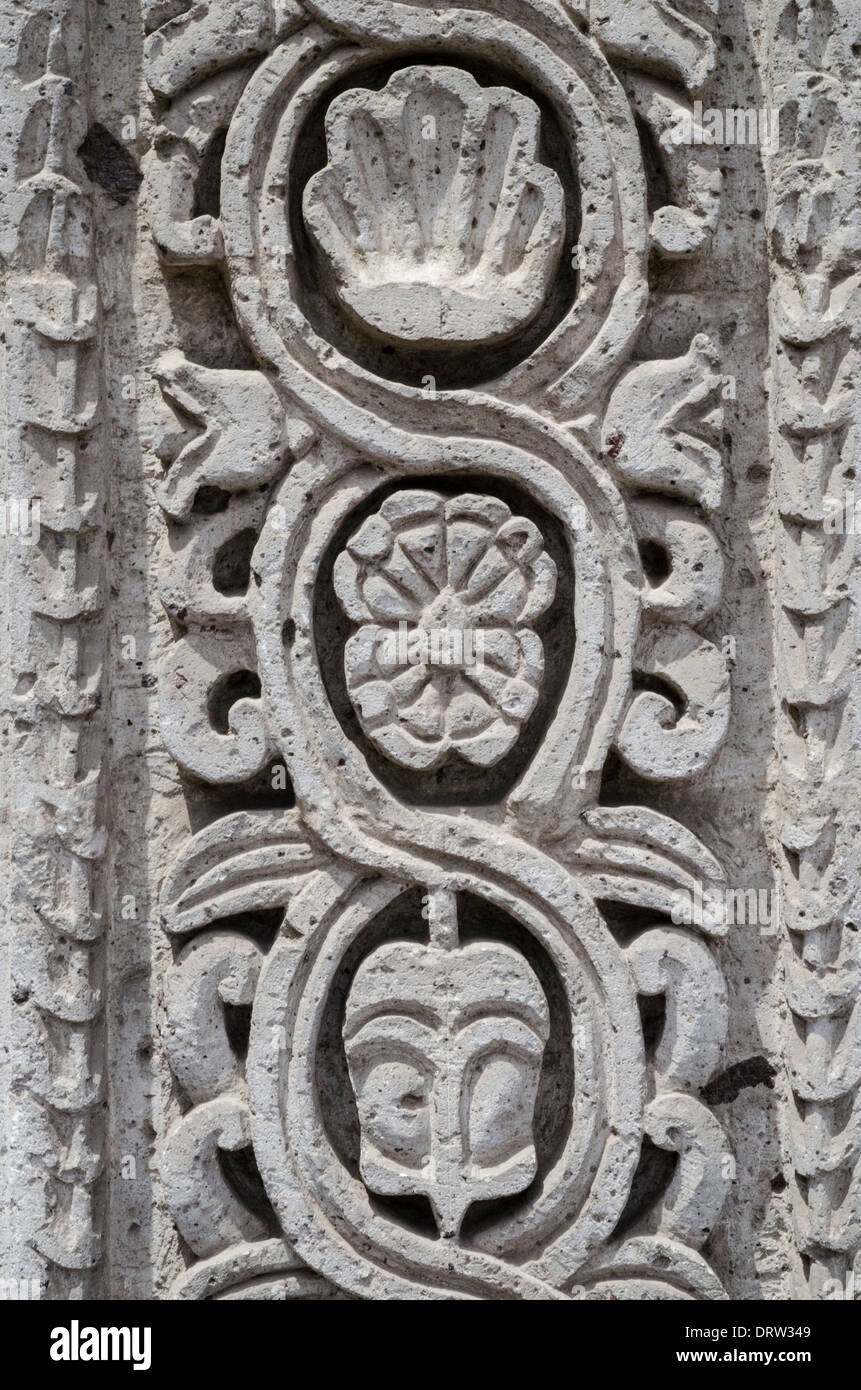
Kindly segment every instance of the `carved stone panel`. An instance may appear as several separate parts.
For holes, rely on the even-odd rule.
[[[853,486],[859,419],[858,54],[837,6],[749,6],[502,0],[451,10],[426,0],[133,3],[105,30],[84,0],[33,0],[2,13],[9,108],[0,228],[4,300],[4,977],[8,982],[4,1267],[58,1299],[772,1301],[850,1297],[861,1248],[855,728]]]

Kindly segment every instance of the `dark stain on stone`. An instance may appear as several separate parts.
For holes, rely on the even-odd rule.
[[[764,1056],[755,1056],[735,1064],[713,1078],[700,1092],[701,1099],[708,1105],[728,1103],[736,1099],[742,1090],[762,1084],[773,1090],[773,1079],[778,1072]]]
[[[136,162],[125,146],[105,127],[99,123],[94,123],[88,130],[86,137],[77,150],[89,178],[100,186],[119,204],[125,204],[130,196],[136,193],[143,179],[143,175]]]
[[[626,438],[620,432],[609,437],[607,441],[606,454],[610,457],[617,458],[622,448]]]

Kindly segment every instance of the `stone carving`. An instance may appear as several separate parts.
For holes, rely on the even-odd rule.
[[[697,335],[685,357],[668,362],[646,363],[626,374],[611,399],[604,427],[604,450],[612,468],[627,481],[687,497],[712,510],[720,504],[723,488],[723,470],[720,452],[708,439],[719,431],[722,421],[721,393],[722,379],[717,370],[718,353],[706,335]]]
[[[719,210],[722,180],[714,147],[706,142],[694,109],[673,89],[649,76],[634,72],[626,76],[626,87],[635,110],[651,132],[660,151],[663,169],[673,200],[656,209],[649,226],[652,245],[665,258],[675,260],[701,252],[716,227]],[[679,132],[690,133],[690,140],[679,140]]]
[[[657,624],[647,629],[639,642],[635,658],[638,670],[646,677],[660,677],[671,690],[680,693],[686,703],[683,715],[678,719],[673,700],[658,692],[645,691],[634,696],[615,746],[628,764],[645,777],[674,780],[689,775],[699,766],[705,766],[714,756],[726,736],[730,715],[729,681],[726,664],[718,650],[687,626],[671,627]]]
[[[304,197],[305,221],[324,259],[339,301],[369,330],[416,347],[497,342],[528,326],[544,304],[563,247],[565,202],[559,178],[537,160],[539,112],[535,104],[510,90],[481,88],[470,74],[454,68],[406,68],[396,73],[382,92],[372,97],[355,88],[332,102],[325,117],[330,163],[307,184]]]
[[[351,1078],[357,1101],[361,1130],[361,1175],[370,1191],[387,1195],[425,1195],[430,1201],[442,1238],[456,1239],[470,1204],[522,1192],[537,1172],[533,1125],[542,1056],[549,1032],[549,1010],[539,982],[523,958],[506,946],[479,942],[457,947],[456,903],[436,900],[431,905],[429,945],[396,942],[380,947],[364,960],[354,979],[347,1002],[344,1032]]]
[[[180,408],[201,430],[173,459],[168,452],[169,471],[162,492],[162,505],[170,517],[186,521],[199,487],[206,485],[239,492],[253,482],[266,482],[282,471],[288,443],[277,395],[260,374],[249,372],[224,373],[208,370],[186,360],[180,352],[166,355],[159,363],[158,376],[166,402]]]
[[[103,1171],[103,1049],[102,938],[107,910],[99,866],[106,849],[103,781],[94,747],[106,743],[103,695],[102,569],[104,562],[102,413],[97,373],[101,306],[94,276],[94,232],[91,204],[75,152],[86,131],[86,110],[77,81],[86,67],[87,39],[84,7],[71,1],[57,5],[34,4],[5,18],[3,66],[7,143],[3,166],[3,226],[6,480],[3,507],[14,497],[37,519],[29,540],[3,532],[6,557],[4,713],[10,735],[5,781],[11,841],[6,889],[7,965],[12,991],[6,1052],[13,1067],[5,1115],[16,1150],[9,1156],[5,1206],[15,1216],[11,1247],[3,1255],[4,1271],[55,1298],[86,1297],[102,1252],[93,1192]]]
[[[199,246],[202,265],[224,250],[233,305],[260,358],[258,373],[202,369],[173,354],[157,369],[166,400],[207,427],[195,438],[166,434],[169,469],[162,499],[177,536],[164,595],[184,623],[160,677],[163,736],[180,764],[214,787],[244,784],[277,755],[288,770],[298,810],[232,813],[195,835],[166,880],[162,901],[166,929],[191,934],[166,987],[168,1056],[189,1105],[162,1150],[167,1194],[184,1240],[209,1266],[205,1283],[185,1278],[176,1294],[218,1287],[231,1269],[289,1269],[292,1250],[331,1286],[354,1297],[568,1297],[573,1287],[679,1297],[724,1296],[699,1251],[728,1192],[723,1130],[697,1095],[719,1065],[726,1031],[725,991],[707,942],[660,919],[622,951],[594,905],[599,893],[662,911],[693,872],[719,881],[720,868],[689,831],[634,807],[599,811],[598,780],[612,746],[648,778],[683,779],[712,759],[728,729],[726,662],[696,628],[715,611],[722,583],[721,551],[700,512],[721,500],[722,458],[714,442],[717,351],[703,335],[680,360],[634,365],[605,399],[643,310],[644,175],[636,159],[612,196],[591,191],[606,140],[612,180],[623,152],[603,111],[625,97],[608,67],[588,95],[583,78],[603,58],[559,15],[556,55],[513,21],[476,13],[449,37],[459,62],[415,63],[411,45],[436,22],[427,6],[367,7],[343,29],[369,47],[321,67],[339,30],[299,29],[243,82],[225,140],[220,216]],[[584,261],[567,302],[557,282],[572,233],[560,173],[540,155],[542,110],[533,90],[558,99],[577,141]],[[368,749],[415,774],[458,775],[476,810],[428,809],[388,785]],[[644,1143],[672,1153],[678,1173],[628,1239],[620,1230]],[[284,170],[298,150],[294,99],[318,125],[328,160],[284,201]],[[250,528],[249,583],[218,598],[217,556],[241,527]],[[512,80],[487,86],[462,61],[475,38],[491,37]],[[660,1051],[647,1057],[636,991],[666,1000]],[[499,352],[500,375],[458,383],[460,355],[475,344]],[[450,379],[442,391],[412,380],[404,349],[436,353]],[[386,81],[369,90],[359,65],[374,56],[378,18],[396,58]],[[575,619],[566,650],[555,636],[549,685],[545,641],[559,592]],[[669,567],[660,587],[646,584],[637,548],[663,544]],[[244,910],[282,910],[266,940],[235,930]],[[528,736],[533,740],[522,777],[488,784]],[[217,523],[196,511],[197,494],[218,486],[228,499]],[[554,417],[563,402],[593,405],[574,436]],[[636,673],[662,679],[686,706],[636,689]],[[235,1047],[236,1009],[251,1017],[247,1054]],[[184,114],[201,98],[176,93]]]
[[[857,789],[848,752],[855,746],[851,709],[851,635],[856,623],[851,576],[855,545],[853,493],[857,447],[859,279],[857,120],[860,93],[855,56],[844,51],[838,27],[829,36],[812,8],[794,3],[778,7],[769,40],[774,90],[791,135],[771,157],[769,222],[774,254],[772,322],[776,340],[776,399],[773,404],[777,506],[777,590],[778,688],[781,704],[782,851],[786,937],[786,995],[791,1017],[786,1043],[788,1074],[798,1109],[790,1123],[797,1243],[805,1264],[795,1272],[800,1297],[846,1296],[861,1250],[858,1165],[859,1029],[857,891],[849,865],[856,850],[845,816]],[[829,494],[840,501],[840,521],[829,510]]]
[[[859,970],[852,857],[854,527],[831,528],[832,498],[853,481],[858,382],[857,65],[841,9],[779,0],[753,65],[784,136],[763,154],[710,143],[700,97],[751,69],[747,15],[662,0],[485,0],[454,10],[428,0],[149,0],[96,40],[117,92],[86,81],[90,114],[75,87],[88,62],[86,13],[77,0],[31,0],[8,20],[9,153],[0,166],[7,501],[38,500],[40,533],[7,547],[5,673],[10,1081],[12,1261],[54,1298],[138,1296],[199,1300],[701,1300],[848,1296],[858,1269]],[[733,917],[743,875],[773,853],[784,878],[769,923]],[[764,541],[768,411],[775,458],[774,711],[768,707],[770,549]],[[140,197],[109,203],[113,147],[143,184]],[[761,351],[770,263],[772,357]],[[119,1244],[100,1271],[102,1226]],[[786,1025],[783,1076],[769,1065]],[[150,92],[138,110],[137,62]]]
[[[413,491],[396,492],[364,523],[335,563],[335,589],[348,617],[363,624],[345,645],[346,682],[362,726],[374,742],[398,762],[416,768],[436,767],[453,749],[469,762],[483,767],[498,762],[516,741],[521,726],[535,708],[544,668],[542,644],[529,625],[553,602],[556,566],[543,549],[539,530],[495,498],[464,494],[450,500],[431,492]]]
[[[657,69],[681,81],[685,87],[695,91],[702,85],[714,66],[715,46],[710,27],[717,12],[717,0],[707,0],[698,11],[699,24],[680,6],[660,0],[638,0],[622,9],[607,0],[596,0],[590,6],[591,17],[607,51]]]

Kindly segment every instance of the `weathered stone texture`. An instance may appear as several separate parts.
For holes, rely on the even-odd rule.
[[[859,17],[854,0],[699,6],[699,22],[657,0],[501,0],[450,11],[423,0],[143,0],[2,0],[3,558],[3,1271],[54,1298],[785,1299],[852,1297],[861,1239],[855,488],[859,422]]]

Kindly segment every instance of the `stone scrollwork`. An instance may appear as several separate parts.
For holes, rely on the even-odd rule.
[[[731,719],[727,661],[703,631],[720,601],[724,565],[709,518],[723,496],[717,348],[704,334],[672,360],[631,360],[648,308],[648,238],[668,255],[696,255],[711,224],[716,185],[707,172],[675,180],[684,206],[650,224],[633,107],[607,56],[631,58],[630,44],[610,9],[600,44],[560,6],[506,3],[443,13],[431,4],[340,4],[296,6],[203,6],[158,27],[148,40],[149,83],[172,105],[149,179],[166,265],[222,265],[236,320],[257,358],[256,370],[203,367],[171,351],[154,376],[183,430],[166,431],[161,495],[170,538],[161,591],[175,630],[159,679],[163,741],[185,773],[230,802],[181,849],[162,890],[163,924],[177,946],[164,986],[164,1045],[185,1110],[163,1142],[164,1192],[193,1262],[175,1297],[234,1297],[263,1280],[274,1296],[437,1299],[717,1298],[726,1296],[702,1252],[728,1191],[728,1141],[701,1093],[722,1062],[727,994],[706,926],[678,927],[668,920],[673,893],[722,878],[720,864],[690,830],[645,805],[601,805],[601,778],[615,753],[646,782],[687,780],[717,756]],[[695,90],[714,57],[706,30],[647,4],[649,66]],[[223,123],[220,206],[196,226],[186,184]],[[286,772],[296,805],[260,804],[260,778],[270,764]],[[611,930],[608,902],[650,910],[626,938]],[[650,1150],[664,1151],[673,1176],[642,1198]],[[664,1031],[653,1049],[637,998],[660,1001]],[[643,567],[650,546],[666,561],[659,583]],[[637,96],[657,122],[668,100]]]

